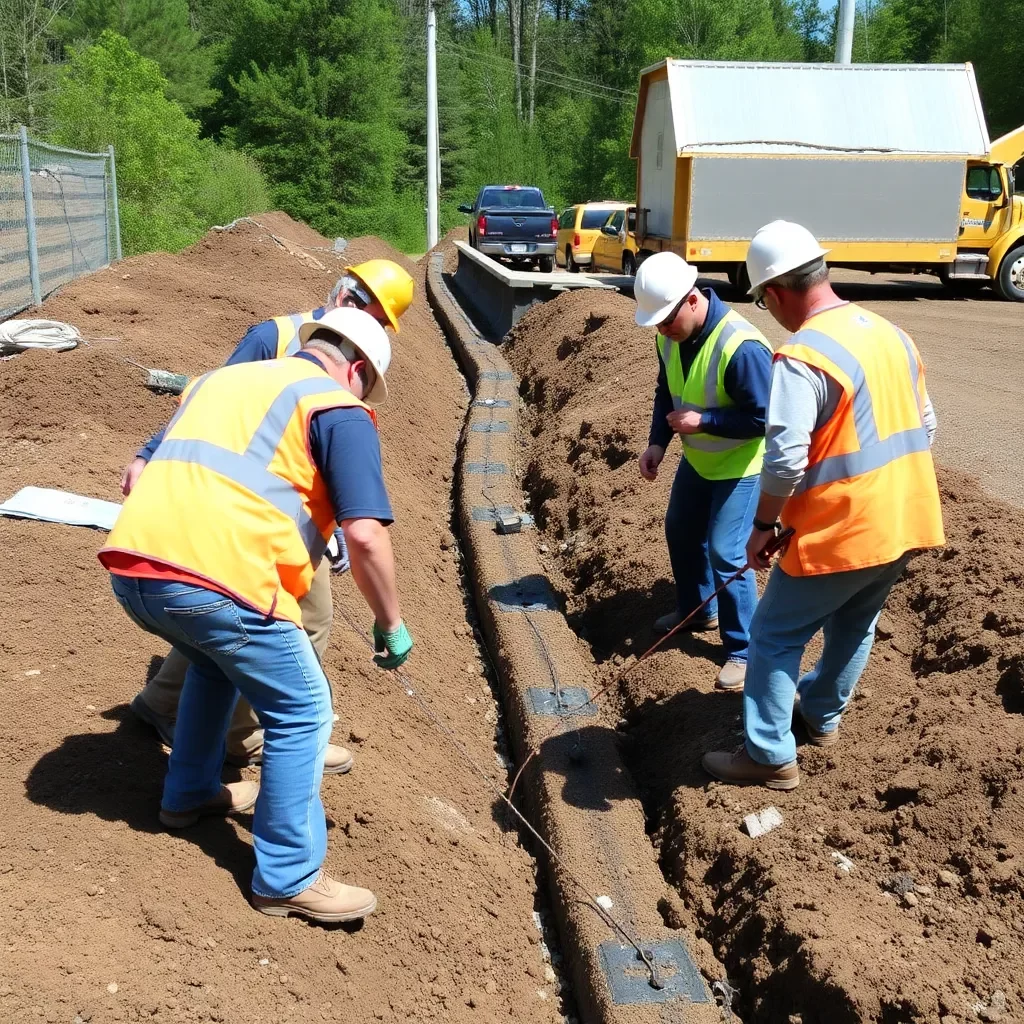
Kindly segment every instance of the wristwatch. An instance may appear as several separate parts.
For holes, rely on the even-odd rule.
[[[769,523],[760,520],[754,516],[753,523],[754,528],[760,531],[771,531],[778,532],[781,523],[777,520]]]

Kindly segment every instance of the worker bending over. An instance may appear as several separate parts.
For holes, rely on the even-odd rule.
[[[713,290],[696,288],[697,271],[677,255],[669,252],[652,255],[642,263],[635,278],[636,322],[642,327],[656,326],[660,365],[648,446],[638,461],[643,478],[654,481],[674,432],[681,436],[683,452],[674,480],[664,526],[676,588],[676,608],[654,622],[655,630],[668,633],[745,564],[744,537],[758,500],[758,479],[764,447],[764,421],[771,369],[772,349],[759,331],[720,300]],[[719,689],[742,690],[746,669],[749,627],[757,599],[754,573],[750,570],[720,596],[718,606],[710,602],[704,616],[685,627],[699,632],[720,629],[726,659],[716,681]]]
[[[338,280],[324,306],[308,312],[276,317],[250,329],[227,361],[227,365],[276,359],[299,352],[299,329],[306,324],[320,321],[328,311],[338,308],[362,309],[383,326],[399,331],[399,320],[413,300],[413,279],[398,264],[388,260],[372,260],[346,268],[345,275]],[[176,714],[188,664],[186,656],[172,647],[158,671],[130,704],[136,716],[153,727],[167,746],[173,746]],[[300,603],[302,623],[319,658],[326,652],[333,615],[329,562],[325,558],[317,568],[310,589]],[[239,701],[227,737],[227,760],[237,766],[260,764],[264,736],[254,713],[244,698]],[[156,450],[164,431],[160,431],[144,446],[122,476],[122,492],[129,494]],[[325,773],[337,774],[349,771],[355,761],[350,751],[341,745],[329,744],[325,756]],[[335,570],[346,568],[348,560],[343,531],[337,530],[328,553],[337,552],[332,559]]]
[[[751,242],[747,262],[752,294],[786,330],[795,332],[777,352],[772,373],[761,496],[747,545],[747,556],[760,567],[768,567],[762,553],[780,523],[796,532],[769,580],[752,623],[749,666],[744,694],[745,744],[737,750],[706,753],[702,764],[711,775],[725,782],[791,789],[800,783],[792,724],[795,697],[811,744],[827,748],[837,742],[841,717],[868,660],[877,619],[888,595],[914,551],[944,544],[939,495],[930,449],[936,425],[920,356],[909,336],[882,317],[838,298],[830,286],[824,251],[806,228],[777,220],[760,229]],[[825,647],[815,667],[801,677],[798,671],[807,642],[822,629]]]
[[[401,617],[388,526],[393,517],[384,485],[373,405],[386,399],[385,374],[392,356],[386,332],[367,312],[337,308],[298,328],[302,351],[290,358],[221,368],[192,381],[148,466],[128,497],[99,559],[109,569],[116,598],[136,625],[172,643],[189,661],[159,815],[167,828],[189,827],[204,814],[234,814],[255,805],[253,903],[261,912],[281,917],[293,913],[324,922],[356,919],[371,913],[377,901],[368,890],[341,884],[321,871],[326,851],[326,821],[319,793],[332,717],[329,685],[302,622],[301,606],[337,522],[347,537],[354,579],[372,611],[378,664],[391,669],[405,662],[413,643]],[[264,731],[262,783],[220,784],[227,729],[239,691],[250,702]]]

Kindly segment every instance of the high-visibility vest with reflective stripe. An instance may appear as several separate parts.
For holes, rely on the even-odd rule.
[[[292,358],[227,366],[200,377],[188,386],[157,450],[128,497],[100,557],[109,552],[124,552],[167,564],[213,583],[256,611],[302,625],[298,602],[309,590],[312,578],[334,529],[334,513],[326,487],[309,451],[309,424],[314,412],[336,407],[360,406],[376,421],[371,410],[327,375],[322,367],[304,359]]]
[[[725,371],[735,351],[744,341],[756,341],[771,351],[770,345],[757,329],[734,311],[730,309],[703,343],[693,362],[688,375],[684,374],[678,343],[659,334],[657,340],[658,352],[666,372],[667,383],[676,410],[731,407],[735,405],[725,388]],[[757,474],[761,471],[764,448],[764,437],[733,439],[702,433],[680,435],[686,460],[699,475],[710,480],[736,479]]]
[[[794,527],[795,535],[780,563],[789,575],[811,575],[851,570],[890,563],[910,551],[945,544],[939,495],[923,414],[927,396],[923,364],[912,340],[888,320],[855,305],[849,303],[815,315],[777,351],[776,359],[795,359],[822,370],[842,388],[842,396],[832,417],[812,433],[806,472],[783,511],[783,524]]]
[[[310,323],[316,320],[313,311],[279,316],[272,319],[277,329],[277,358],[296,354],[301,348],[298,333],[301,326],[306,323]]]

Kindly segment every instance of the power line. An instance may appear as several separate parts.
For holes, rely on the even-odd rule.
[[[551,78],[562,79],[577,86],[587,89],[618,94],[635,100],[636,92],[622,89],[594,81],[567,75],[563,73],[543,68],[538,68],[536,73],[545,75]],[[464,47],[459,44],[444,40],[441,45],[472,59],[505,63],[513,67],[517,67],[524,71],[530,72],[531,66],[499,54],[487,54]]]
[[[575,86],[570,86],[557,80],[548,77],[549,72],[544,72],[538,69],[535,74],[536,81],[549,87],[563,90],[569,93],[586,96],[595,99],[620,104],[627,101],[631,102],[635,101],[635,97],[631,95],[617,95],[607,92],[598,92]],[[496,66],[492,59],[465,53],[454,53],[460,59],[476,63],[493,70]]]
[[[590,89],[607,91],[635,98],[636,92],[611,86],[591,80],[584,79],[548,69],[538,68],[538,72]],[[461,52],[467,56],[482,59],[503,62],[526,71],[530,71],[530,66],[523,62],[519,62],[500,54],[488,54],[470,49],[454,42],[444,41],[443,45]]]

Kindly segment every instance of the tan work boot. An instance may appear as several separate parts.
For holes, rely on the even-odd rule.
[[[295,915],[323,923],[343,922],[361,919],[373,912],[376,906],[376,898],[372,892],[366,889],[340,883],[321,870],[315,882],[300,893],[288,898],[271,898],[252,893],[253,906],[260,912],[269,916],[284,917]]]
[[[716,688],[723,691],[730,691],[735,692],[742,691],[745,683],[746,661],[728,660],[722,668],[716,680]]]
[[[702,760],[702,765],[707,772],[720,781],[737,785],[759,785],[776,790],[790,790],[799,786],[799,771],[795,761],[783,766],[772,766],[760,764],[751,758],[743,745],[732,751],[715,751],[705,754]]]
[[[821,748],[834,746],[838,742],[839,736],[839,727],[838,725],[832,730],[825,732],[820,731],[807,721],[798,707],[798,712],[802,721],[809,741],[813,745]]]
[[[656,619],[653,625],[654,632],[662,634],[667,633],[678,626],[684,620],[684,615],[677,609]],[[690,621],[684,629],[691,632],[707,632],[716,631],[719,627],[719,618],[715,617],[696,618]]]
[[[171,811],[161,808],[159,815],[160,823],[169,828],[184,828],[196,824],[202,816],[213,815],[227,816],[242,813],[248,810],[255,804],[259,790],[258,784],[250,781],[242,781],[223,785],[218,795],[205,803],[191,809],[182,811]]]
[[[354,755],[345,747],[335,744],[328,744],[325,755],[324,774],[344,774],[350,771],[354,764]],[[250,755],[226,754],[226,761],[236,767],[247,767],[258,766],[262,764],[262,749]]]

